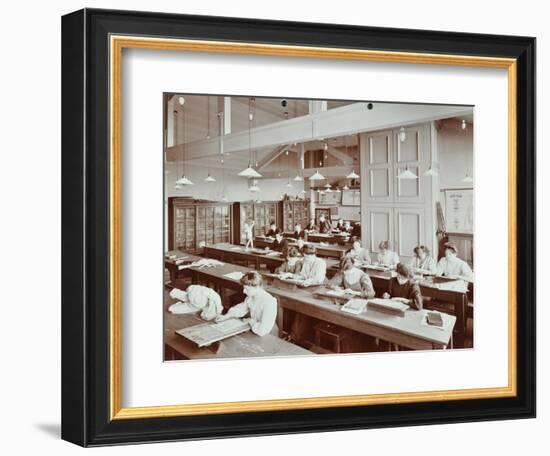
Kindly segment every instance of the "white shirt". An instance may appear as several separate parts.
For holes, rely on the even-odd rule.
[[[243,302],[232,307],[227,314],[231,317],[243,317],[248,314],[250,315],[250,323],[251,329],[256,335],[263,336],[270,333],[274,329],[277,313],[278,304],[276,299],[263,289],[259,289],[254,296],[247,296]]]
[[[250,240],[253,239],[253,226],[245,223],[244,226],[244,230],[245,238],[246,240]]]
[[[312,260],[308,260],[307,257],[304,258],[301,271],[299,275],[305,280],[306,280],[312,284],[321,284],[324,282],[326,273],[326,262],[322,259],[315,256]]]
[[[415,256],[411,262],[411,266],[414,271],[421,270],[430,272],[435,273],[437,269],[436,261],[428,254],[423,260]]]
[[[188,303],[198,310],[202,310],[201,317],[206,320],[211,320],[221,314],[223,309],[220,296],[217,292],[210,288],[200,285],[189,285],[185,291],[175,288],[170,293],[171,297]],[[173,313],[178,313],[178,309],[177,305],[171,306]]]
[[[449,258],[449,259],[445,257],[440,259],[437,268],[437,275],[442,275],[450,277],[456,277],[472,282],[473,280],[473,273],[471,269],[467,263],[461,259],[457,257],[453,257]]]
[[[399,257],[396,252],[390,250],[386,250],[385,254],[379,253],[378,252],[377,259],[378,263],[381,265],[389,266],[391,267],[395,267],[399,262]]]

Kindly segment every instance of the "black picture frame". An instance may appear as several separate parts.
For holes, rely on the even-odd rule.
[[[232,18],[89,9],[85,9],[64,16],[62,20],[62,438],[81,446],[92,446],[174,440],[342,430],[535,417],[535,241],[535,39],[530,37],[490,35]],[[109,283],[109,38],[112,34],[263,43],[457,55],[517,58],[517,221],[517,310],[517,393],[516,397],[394,404],[176,417],[110,420]]]

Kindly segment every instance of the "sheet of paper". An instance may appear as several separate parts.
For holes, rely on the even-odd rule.
[[[445,282],[434,284],[434,288],[435,287],[441,290],[463,292],[463,293],[467,292],[467,284],[465,281],[461,280],[455,280],[453,281]]]
[[[233,280],[240,281],[243,276],[245,274],[239,271],[234,271],[223,275],[226,277]]]
[[[236,330],[242,329],[246,324],[241,320],[236,318],[232,318],[212,325],[212,328],[225,333],[230,333]]]
[[[367,306],[368,301],[364,299],[350,299],[342,308],[341,310],[345,312],[356,314],[359,314],[364,312]]]
[[[332,296],[341,297],[345,295],[345,294],[344,290],[329,290],[325,293],[328,295]]]

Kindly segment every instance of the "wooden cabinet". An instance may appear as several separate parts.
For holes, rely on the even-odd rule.
[[[254,231],[254,235],[256,236],[265,234],[273,220],[280,227],[278,208],[278,202],[273,201],[271,202],[263,202],[259,203],[251,202],[239,202],[233,203],[233,238],[235,243],[244,244],[244,238],[243,234],[244,228],[244,223],[248,220],[255,220]]]
[[[222,242],[231,242],[231,207],[229,203],[224,203],[196,201],[185,198],[170,197],[168,201],[169,249],[191,252],[197,251],[203,243],[211,245]]]
[[[298,200],[294,201],[290,200],[279,202],[279,211],[282,222],[279,226],[281,228],[286,232],[293,232],[296,223],[300,223],[303,229],[305,228],[309,221],[310,217],[309,211],[310,207],[308,200]]]

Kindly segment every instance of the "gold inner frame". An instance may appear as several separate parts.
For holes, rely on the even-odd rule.
[[[516,270],[517,266],[516,240],[517,236],[516,154],[517,84],[517,60],[511,58],[415,53],[264,44],[123,36],[111,35],[110,41],[110,275],[110,419],[131,419],[264,411],[268,411],[382,404],[512,397],[517,395],[517,374],[516,370],[517,342],[516,328],[517,308]],[[121,182],[121,103],[122,81],[121,76],[122,52],[125,48],[280,56],[310,58],[355,60],[478,67],[508,69],[508,181],[509,185],[508,204],[508,279],[508,385],[504,387],[363,395],[268,400],[122,408],[121,402],[122,374],[121,370],[122,342],[121,335],[122,275],[121,236],[122,231]]]

